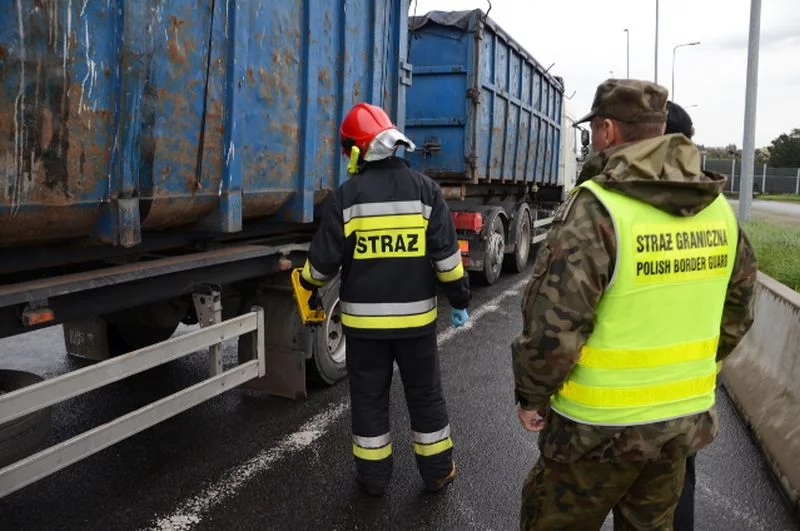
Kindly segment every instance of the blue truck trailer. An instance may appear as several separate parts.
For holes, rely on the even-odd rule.
[[[410,19],[409,42],[409,61],[413,66],[413,85],[407,93],[406,131],[420,148],[408,156],[412,166],[439,181],[452,210],[462,244],[466,268],[490,284],[496,281],[503,267],[519,273],[527,264],[533,244],[541,240],[564,193],[565,173],[560,157],[575,159],[574,148],[562,151],[562,140],[575,140],[572,124],[561,127],[566,118],[563,107],[563,80],[551,75],[532,56],[480,10],[460,12],[434,12]]]
[[[321,203],[348,176],[338,143],[338,124],[351,105],[362,100],[381,105],[420,147],[408,156],[412,165],[439,180],[453,211],[467,267],[494,283],[504,262],[521,271],[561,197],[564,155],[560,153],[563,85],[481,12],[439,13],[408,19],[408,0],[126,0],[46,2],[15,0],[0,15],[0,292],[0,338],[62,324],[67,353],[97,362],[52,379],[3,369],[0,351],[0,497],[238,385],[291,398],[305,397],[307,376],[328,385],[345,377],[345,344],[339,317],[337,280],[321,292],[327,318],[318,329],[303,327],[292,296],[290,270],[303,264]],[[205,348],[209,353],[209,377],[193,386],[48,449],[29,455],[43,440],[51,405]],[[225,340],[238,340],[238,364],[224,365],[220,347]],[[180,323],[197,326],[174,336]]]

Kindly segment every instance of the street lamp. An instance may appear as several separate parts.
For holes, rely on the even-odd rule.
[[[747,68],[743,143],[742,152],[742,170],[739,201],[739,220],[746,221],[750,219],[753,187],[753,172],[755,156],[755,132],[756,122],[760,34],[761,0],[751,0]]]
[[[626,78],[629,79],[630,77],[630,68],[629,70],[630,62],[630,49],[629,30],[627,29],[622,30],[626,33]]]
[[[655,34],[654,57],[654,83],[658,84],[658,44],[659,22],[659,0],[656,0],[656,6],[655,29]]]
[[[677,49],[683,47],[701,45],[700,41],[696,41],[694,42],[686,43],[675,46],[673,50],[672,73],[672,78],[671,97],[672,101],[676,101],[675,94],[675,83],[674,85],[675,77],[675,61],[676,53]]]

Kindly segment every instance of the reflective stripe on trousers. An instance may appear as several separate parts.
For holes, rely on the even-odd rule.
[[[389,433],[374,437],[365,437],[353,435],[353,455],[357,458],[369,461],[377,461],[385,459],[391,456],[392,452],[392,447]]]
[[[454,447],[453,442],[450,436],[450,427],[448,423],[443,429],[428,433],[412,432],[413,444],[414,453],[423,457],[428,457],[440,454]]]

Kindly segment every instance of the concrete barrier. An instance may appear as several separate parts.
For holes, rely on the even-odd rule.
[[[740,412],[752,429],[784,491],[796,509],[800,511],[800,294],[766,275],[760,273],[756,295],[754,325],[734,352],[726,361],[722,372],[724,385]]]

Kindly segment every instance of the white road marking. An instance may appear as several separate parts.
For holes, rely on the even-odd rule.
[[[698,474],[697,489],[701,494],[702,498],[732,515],[736,521],[746,524],[746,529],[757,530],[765,530],[770,529],[770,525],[765,519],[745,505],[740,500],[732,499],[728,496],[709,486],[713,484],[717,479],[702,473]]]
[[[284,437],[274,446],[264,450],[242,464],[231,469],[215,483],[183,502],[170,514],[157,519],[149,529],[155,531],[183,531],[193,529],[213,507],[234,496],[256,475],[267,471],[278,461],[309,448],[316,441],[349,409],[349,398],[332,405],[300,426],[297,431]],[[477,308],[466,325],[460,328],[450,327],[437,334],[437,343],[440,347],[454,337],[471,329],[475,323],[487,314],[497,310],[501,302],[510,297],[518,295],[527,282],[526,278]]]
[[[162,531],[179,531],[191,529],[201,522],[203,516],[214,506],[236,494],[251,479],[257,474],[266,471],[276,462],[288,456],[303,450],[323,435],[332,424],[336,422],[349,407],[349,399],[345,399],[313,417],[305,423],[295,432],[283,438],[276,446],[266,449],[247,461],[227,472],[221,479],[198,494],[185,501],[171,514],[158,519],[150,529]]]

